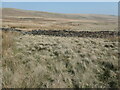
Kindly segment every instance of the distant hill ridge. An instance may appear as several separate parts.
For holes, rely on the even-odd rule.
[[[108,15],[104,15],[90,14],[69,14],[55,13],[46,12],[38,11],[26,10],[11,8],[2,8],[2,12],[3,18],[6,17],[10,16],[14,17],[18,16],[16,17],[20,16],[18,17],[38,17],[53,18],[60,18],[69,19],[84,20],[104,20],[117,19],[117,16]]]

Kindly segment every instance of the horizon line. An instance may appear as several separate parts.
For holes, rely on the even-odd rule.
[[[67,14],[72,15],[70,14],[78,15],[83,14],[96,15],[103,15],[114,16],[118,16],[118,13],[117,15],[107,14],[103,14],[91,13],[64,13],[52,12],[46,11],[36,10],[24,9],[17,8],[13,8],[9,7],[11,8],[7,7],[2,7],[2,9],[6,9],[4,8],[9,9],[15,9],[28,11],[35,11],[47,13],[60,14]],[[0,8],[1,8],[1,7],[0,6]]]

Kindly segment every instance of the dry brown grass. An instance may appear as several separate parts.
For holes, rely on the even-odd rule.
[[[3,32],[1,37],[2,43],[2,50],[3,60],[2,64],[3,70],[3,80],[2,84],[4,88],[76,88],[80,87],[85,88],[99,88],[104,87],[102,88],[113,87],[118,87],[118,81],[117,77],[118,69],[118,55],[117,57],[118,49],[118,42],[116,38],[102,39],[89,38],[67,37],[62,37],[44,36],[22,35],[18,33],[12,32]],[[10,17],[9,18],[10,14],[8,9],[7,11],[8,14],[3,14],[8,17],[7,18],[3,17],[3,27],[9,27],[16,28],[24,30],[41,29],[48,30],[70,30],[68,29],[75,30],[111,30],[116,30],[117,28],[117,24],[116,20],[108,22],[110,21],[104,21],[108,19],[102,20],[97,19],[97,22],[92,22],[88,20],[84,21],[73,20],[74,16],[74,14],[69,20],[65,18],[60,20],[56,19],[52,15],[53,20],[45,20],[49,18],[45,18],[44,16],[44,20],[19,20],[14,18],[16,17],[29,16],[29,18],[33,18],[32,10],[30,16],[25,10],[25,13],[18,12],[19,10],[12,16]],[[46,16],[46,14],[51,16],[51,13],[44,13]],[[59,14],[55,14],[53,15],[58,15],[59,18]],[[108,18],[107,16],[103,18]],[[34,14],[36,15],[34,17],[38,15]],[[37,13],[39,12],[34,12]]]
[[[14,46],[14,49],[7,49],[7,54],[4,55],[3,59],[3,87],[8,88],[76,88],[81,87],[85,88],[90,87],[88,88],[94,87],[92,88],[109,87],[118,87],[117,80],[117,72],[118,62],[117,53],[118,51],[117,42],[110,42],[112,41],[104,42],[107,40],[101,39],[84,38],[72,37],[62,37],[44,36],[23,35],[17,36],[13,34],[13,41],[11,41],[15,44],[13,45],[8,43],[10,43],[8,40],[6,47],[12,48]],[[4,37],[8,38],[6,35]],[[9,33],[6,34],[10,35]]]
[[[14,40],[16,36],[19,36],[19,33],[18,32],[6,31],[2,31],[2,38],[1,36],[2,42],[2,56],[10,55],[12,53],[12,49],[14,49]],[[10,53],[10,51],[11,51],[11,52]]]
[[[120,39],[120,37],[115,36],[117,37],[110,37],[105,39],[106,41],[113,42],[118,42]]]
[[[80,31],[84,30],[85,32],[85,30],[90,31],[102,31],[100,30],[107,31],[105,30],[113,31],[117,30],[117,23],[115,24],[104,22],[105,23],[99,22],[96,23],[92,22],[88,23],[90,22],[81,22],[75,21],[77,22],[73,21],[75,22],[70,21],[72,22],[66,21],[61,21],[63,22],[59,21],[48,21],[50,22],[44,21],[36,21],[38,22],[34,21],[30,20],[32,21],[17,21],[19,22],[13,21],[12,20],[8,22],[4,21],[3,22],[3,27],[14,28],[25,30],[33,30],[37,29],[46,30],[71,30],[76,31],[74,30]]]
[[[11,27],[18,28],[24,30],[32,30],[36,29],[53,30],[65,30],[63,29],[70,30],[79,30],[77,31],[84,30],[96,31],[107,30],[117,30],[117,17],[113,16],[105,15],[75,15],[59,14],[43,12],[26,11],[22,10],[12,9],[3,9],[3,27]]]
[[[23,23],[25,22],[21,23],[11,23],[9,22],[8,24],[6,23],[3,24],[3,27],[15,28],[23,30],[28,30],[26,31],[31,30],[39,29],[42,30],[68,30],[71,28],[68,26],[54,25],[55,24],[51,25],[52,24],[48,25],[50,24],[44,24],[30,23]]]
[[[4,53],[8,51],[7,50],[12,48],[14,44],[14,42],[13,37],[14,37],[12,33],[13,32],[4,32],[3,30],[2,35],[2,50],[3,48],[2,52],[4,56],[6,53]]]

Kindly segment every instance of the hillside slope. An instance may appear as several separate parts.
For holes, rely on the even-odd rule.
[[[76,20],[81,19],[86,19],[91,20],[89,19],[94,20],[105,20],[116,19],[117,17],[116,16],[108,15],[101,15],[87,14],[66,14],[54,13],[44,12],[38,11],[24,10],[12,8],[3,8],[2,11],[3,17],[6,16],[24,16],[39,17],[44,17],[49,18],[47,17],[52,18],[58,18],[73,19],[78,19]]]
[[[86,14],[67,14],[53,13],[37,11],[23,10],[12,8],[2,8],[3,23],[3,27],[8,27],[24,29],[29,30],[37,29],[52,30],[79,30],[77,31],[84,30],[90,30],[94,31],[103,30],[117,30],[117,16],[108,15],[104,15]]]
[[[102,38],[98,37],[95,37],[96,31],[100,31],[108,32],[111,30],[117,30],[117,17],[113,16],[103,15],[87,15],[78,14],[80,15],[70,14],[58,14],[45,12],[31,11],[22,10],[14,9],[9,9],[5,8],[7,9],[3,9],[3,15],[2,22],[3,26],[2,27],[6,30],[3,30],[1,35],[2,45],[2,68],[3,72],[2,83],[3,88],[119,88],[118,77],[119,72],[118,67],[118,37],[117,37],[110,33],[111,37]],[[33,35],[30,34],[31,31],[24,31],[29,33],[19,33],[15,31],[25,32],[21,30],[32,30]],[[80,33],[77,33],[77,31],[83,32],[80,37],[78,37]],[[35,32],[40,32],[43,34],[36,35]],[[101,35],[108,35],[104,33],[101,33]],[[91,31],[88,33],[89,29]],[[5,29],[8,28],[8,30]]]

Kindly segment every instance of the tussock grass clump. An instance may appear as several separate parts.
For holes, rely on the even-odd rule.
[[[19,35],[19,33],[10,31],[1,31],[1,35],[2,39],[1,37],[2,45],[2,52],[3,56],[5,53],[3,52],[7,52],[6,51],[13,48],[14,46],[14,40],[17,35]]]

